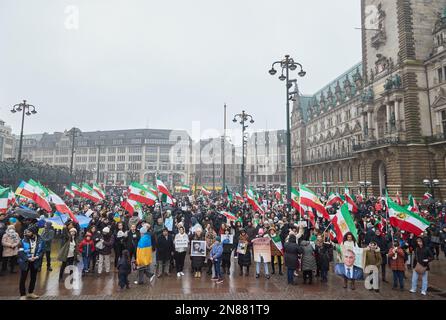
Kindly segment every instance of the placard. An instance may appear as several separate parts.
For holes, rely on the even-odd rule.
[[[225,235],[221,235],[221,241],[223,244],[225,240],[228,239],[230,244],[233,244],[233,235],[231,234],[228,235],[224,234]]]
[[[264,262],[266,263],[271,262],[271,248],[270,243],[271,239],[268,237],[257,238],[252,240],[254,255],[254,261],[257,262]]]
[[[194,257],[206,257],[206,241],[202,241],[194,240],[191,243],[191,256]]]
[[[244,254],[242,255],[246,254],[248,246],[248,244],[244,242],[239,242],[237,248],[237,253],[240,254]]]
[[[188,248],[188,243],[189,243],[188,239],[177,239],[177,237],[174,241],[175,249],[184,248]]]

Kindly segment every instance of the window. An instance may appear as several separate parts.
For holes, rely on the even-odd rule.
[[[441,114],[442,119],[442,123],[443,133],[446,134],[446,110],[443,110]]]
[[[90,156],[89,158],[89,162],[96,162],[96,156]]]
[[[116,150],[118,150],[118,153],[126,153],[126,147],[120,147]]]
[[[348,110],[346,112],[346,119],[348,122],[351,118],[351,112],[352,111]]]
[[[142,148],[140,147],[129,147],[128,152],[129,153],[140,153],[142,152]]]
[[[117,164],[117,171],[125,171],[125,164]]]
[[[339,167],[338,172],[338,179],[339,177],[338,181],[341,181],[339,182],[343,181],[343,172],[342,167]]]
[[[123,144],[123,143],[122,139],[114,139],[112,143],[115,145],[119,145]]]
[[[116,153],[116,148],[115,147],[112,147],[108,148],[108,153]]]
[[[141,164],[137,163],[130,163],[132,164],[128,164],[128,170],[140,170],[141,168]]]
[[[108,168],[107,166],[108,171],[115,171],[115,164],[108,164]]]
[[[114,162],[116,160],[116,156],[108,156],[108,161],[110,162]]]
[[[141,144],[141,139],[131,139],[131,144]]]
[[[120,155],[122,156],[117,156],[117,160],[118,162],[122,162],[126,160],[126,156],[124,155]]]
[[[129,156],[129,161],[132,162],[140,162],[142,160],[142,156],[140,155],[133,155]]]
[[[158,147],[156,146],[147,146],[146,149],[146,153],[152,153],[156,154],[158,151]]]
[[[443,70],[444,69],[441,68],[437,69],[438,77],[438,79],[439,83],[443,82]]]
[[[160,147],[160,153],[169,154],[170,152],[170,146],[164,146]]]
[[[148,154],[150,155],[146,155],[146,161],[149,162],[157,162],[157,155],[155,154]]]

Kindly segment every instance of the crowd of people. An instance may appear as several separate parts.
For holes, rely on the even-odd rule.
[[[120,290],[130,289],[129,275],[135,274],[134,285],[152,284],[155,278],[174,276],[182,278],[187,270],[196,278],[206,277],[220,285],[231,272],[234,277],[250,277],[250,266],[255,264],[254,277],[269,279],[273,276],[282,277],[290,285],[297,285],[296,277],[302,277],[303,284],[312,285],[316,280],[326,285],[338,246],[366,248],[365,265],[375,265],[380,271],[380,282],[388,283],[391,271],[393,289],[405,290],[409,270],[413,272],[409,292],[417,292],[419,277],[422,283],[421,293],[426,296],[428,284],[428,274],[431,262],[446,253],[446,205],[439,202],[422,208],[426,218],[431,222],[430,227],[420,235],[416,236],[393,227],[386,221],[386,204],[373,196],[358,203],[359,211],[354,217],[358,233],[357,240],[352,233],[347,233],[343,239],[334,239],[330,230],[330,221],[314,213],[317,219],[311,222],[308,215],[302,216],[269,193],[262,194],[265,214],[256,213],[247,202],[231,201],[222,195],[192,197],[179,194],[173,207],[158,203],[154,206],[143,206],[143,215],[130,214],[121,207],[122,194],[107,193],[105,200],[98,204],[82,199],[67,199],[66,203],[78,215],[85,215],[90,212],[91,221],[85,229],[70,219],[64,224],[62,230],[56,230],[51,222],[44,219],[51,216],[31,202],[25,205],[38,211],[40,219],[28,219],[16,214],[17,204],[5,213],[0,214],[0,240],[1,274],[20,272],[19,292],[22,299],[35,299],[39,297],[34,291],[38,272],[52,272],[54,266],[51,255],[55,242],[59,242],[57,259],[60,263],[59,279],[62,283],[68,273],[73,273],[73,266],[80,266],[83,277],[93,273],[98,277],[116,271]],[[254,261],[252,247],[256,238],[271,238],[271,262]],[[350,270],[343,270],[344,288],[355,290],[355,280],[361,278],[354,269],[350,276]],[[354,259],[353,251],[345,251],[343,259]],[[228,211],[235,214],[235,219],[228,219],[221,211]],[[372,290],[379,291],[379,284],[374,281]],[[337,209],[336,204],[328,210],[332,215]],[[201,248],[196,244],[202,241],[206,243],[206,248]],[[281,246],[274,243],[279,235]],[[192,250],[203,254],[191,255]],[[232,235],[232,241],[228,241],[228,235]],[[238,247],[247,247],[243,252]]]

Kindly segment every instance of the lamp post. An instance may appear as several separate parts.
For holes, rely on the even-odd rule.
[[[72,147],[71,152],[70,173],[71,177],[73,174],[74,159],[75,149],[75,139],[80,136],[82,136],[80,129],[73,127],[73,128],[66,132],[65,135],[70,137],[72,145],[70,146]]]
[[[360,181],[359,184],[360,187],[365,189],[365,196],[367,200],[368,194],[367,190],[372,186],[372,183],[369,181]]]
[[[291,205],[290,201],[291,197],[291,172],[292,168],[291,159],[291,148],[290,109],[290,101],[294,99],[293,95],[298,95],[297,84],[297,80],[289,80],[289,74],[290,70],[295,71],[299,65],[300,69],[298,75],[303,78],[307,73],[303,70],[303,66],[299,63],[295,62],[293,58],[290,57],[290,55],[286,55],[284,59],[273,63],[272,68],[269,72],[273,77],[277,72],[274,67],[279,64],[282,71],[279,80],[286,81],[286,110],[287,140],[287,198],[288,208],[291,209]],[[295,92],[289,92],[294,82],[296,86]]]
[[[252,116],[248,114],[244,111],[243,110],[241,114],[236,114],[234,117],[233,122],[235,123],[239,121],[239,122],[242,126],[242,157],[241,178],[241,185],[240,189],[242,195],[244,192],[244,184],[245,176],[244,178],[245,168],[245,146],[246,142],[245,137],[245,131],[249,126],[245,124],[248,120],[252,124],[255,122]]]
[[[19,104],[14,105],[11,110],[12,113],[21,112],[22,112],[21,132],[20,135],[19,150],[17,164],[17,179],[21,178],[20,177],[20,170],[22,154],[23,143],[23,139],[24,125],[25,115],[30,116],[37,113],[35,106],[28,104],[27,105],[27,100],[23,100],[23,102]]]
[[[440,180],[438,179],[428,180],[430,179],[425,179],[424,181],[423,179],[423,184],[429,188],[432,195],[432,198],[435,199],[435,195],[434,192],[435,192],[434,188],[440,185]]]

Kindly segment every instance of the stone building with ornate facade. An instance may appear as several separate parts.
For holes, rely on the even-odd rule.
[[[4,121],[0,119],[0,161],[2,161],[13,158],[14,137],[13,136],[11,127],[6,125]]]
[[[376,195],[382,194],[386,188],[392,197],[398,192],[405,198],[409,193],[419,197],[426,192],[423,179],[440,179],[440,185],[434,190],[437,197],[446,197],[446,96],[445,91],[446,63],[444,47],[446,24],[446,0],[398,0],[394,1],[362,0],[362,61],[337,79],[312,96],[300,96],[294,104],[292,118],[292,148],[294,181],[303,182],[316,189],[334,189],[348,186],[356,192],[361,182],[370,181],[372,185],[368,191]]]

